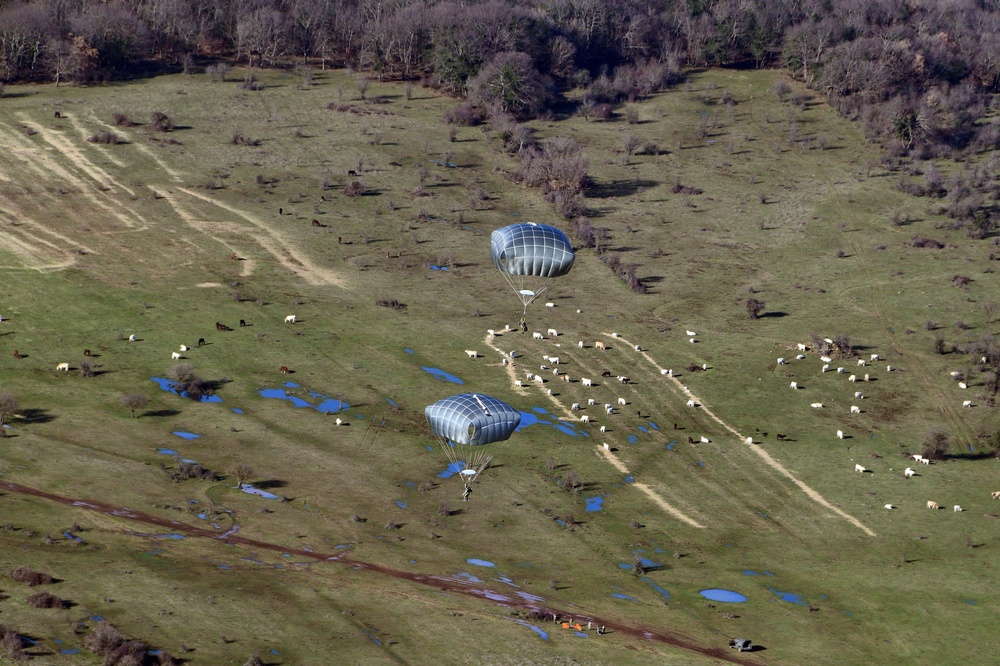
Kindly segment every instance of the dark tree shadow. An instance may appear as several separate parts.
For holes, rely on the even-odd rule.
[[[160,417],[165,417],[176,416],[182,413],[178,410],[168,409],[163,409],[159,410],[152,410],[144,412],[139,416]]]
[[[55,416],[49,414],[47,410],[34,408],[31,408],[20,411],[22,416],[21,421],[28,423],[48,423],[54,420]]]
[[[268,480],[258,481],[253,484],[255,488],[266,490],[286,487],[288,484],[285,480],[272,479]]]

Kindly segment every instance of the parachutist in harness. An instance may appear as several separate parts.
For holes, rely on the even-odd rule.
[[[518,324],[519,330],[521,333],[527,332],[528,328],[524,317],[522,316]]]
[[[470,484],[466,484],[465,489],[463,493],[463,501],[468,501],[472,491],[472,488]]]

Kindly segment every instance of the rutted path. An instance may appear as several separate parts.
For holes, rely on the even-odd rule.
[[[715,414],[677,378],[664,374],[665,369],[660,367],[647,352],[641,350],[640,355],[648,361],[663,377],[672,381],[683,395],[688,396],[698,404],[698,409],[736,437],[740,443],[745,445],[771,467],[790,480],[812,500],[843,518],[863,531],[871,537],[877,534],[857,519],[829,502],[817,491],[795,477],[791,472],[772,457],[766,450],[755,444],[747,444],[746,437]],[[619,335],[615,337],[610,333],[601,334],[631,347],[635,345]]]
[[[547,617],[573,617],[582,622],[590,621],[634,638],[654,641],[714,659],[730,663],[755,666],[759,663],[728,652],[722,647],[706,647],[697,642],[695,638],[681,633],[630,625],[611,619],[590,615],[578,608],[568,611],[544,605],[544,597],[531,594],[512,596],[506,590],[499,592],[487,588],[481,583],[470,583],[453,577],[407,572],[382,565],[353,559],[343,554],[333,555],[288,547],[281,545],[238,536],[235,528],[221,534],[206,529],[101,502],[69,498],[10,482],[0,481],[0,489],[16,493],[33,496],[70,506],[164,528],[193,537],[202,537],[237,545],[272,551],[321,562],[336,562],[361,571],[367,571],[409,581],[444,591],[493,602],[506,607],[542,614]]]
[[[635,488],[646,494],[655,505],[674,517],[688,524],[698,528],[705,527],[669,503],[647,484],[640,482],[633,482],[630,486]],[[630,475],[629,471],[622,461],[601,446],[597,448],[614,467],[624,474]],[[553,395],[545,394],[559,410],[563,412],[568,420],[576,422],[576,415]],[[514,362],[509,362],[505,367],[515,389],[516,372]],[[507,354],[491,343],[488,333],[483,343],[506,358]]]

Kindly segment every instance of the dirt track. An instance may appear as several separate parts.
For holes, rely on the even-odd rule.
[[[498,591],[489,589],[482,583],[470,583],[452,577],[412,573],[377,564],[352,559],[343,554],[328,554],[292,548],[282,545],[240,537],[235,532],[235,528],[222,534],[202,528],[101,502],[65,497],[15,483],[0,481],[0,490],[38,497],[69,506],[168,529],[173,532],[221,541],[229,545],[246,546],[323,562],[335,562],[352,568],[406,580],[442,590],[500,604],[501,606],[520,609],[546,619],[571,617],[580,622],[589,622],[635,638],[654,641],[724,662],[754,666],[758,664],[721,647],[707,647],[699,643],[695,638],[681,633],[625,624],[617,620],[591,615],[578,608],[568,611],[545,605],[543,596],[526,593],[516,597],[509,595],[506,590]]]

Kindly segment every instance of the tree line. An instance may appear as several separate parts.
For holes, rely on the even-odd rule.
[[[463,96],[477,90],[484,101],[526,118],[545,113],[568,88],[588,88],[590,101],[635,99],[676,82],[686,67],[780,67],[826,96],[840,113],[861,122],[869,136],[901,152],[926,157],[995,148],[1000,140],[995,124],[981,122],[1000,83],[1000,4],[997,0],[916,1],[872,0],[471,0],[116,0],[98,3],[85,0],[0,0],[0,80],[90,83],[172,69],[186,69],[206,60],[254,66],[350,66],[376,79],[417,80]]]

